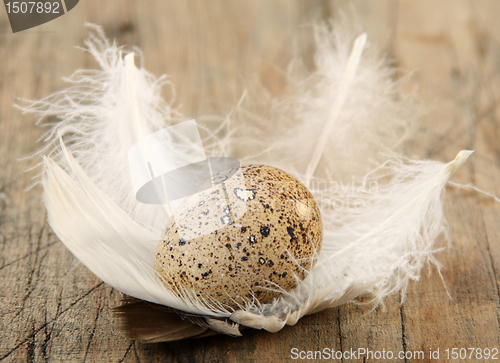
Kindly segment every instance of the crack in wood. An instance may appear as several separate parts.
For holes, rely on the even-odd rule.
[[[101,282],[95,286],[84,294],[79,298],[69,305],[70,306],[60,312],[60,314],[50,321],[43,324],[32,332],[31,334],[2,356],[0,356],[0,361],[8,357],[31,339],[39,332],[50,324],[55,322],[64,313],[68,311],[74,307],[78,303],[89,296],[93,292],[95,291],[105,283]]]
[[[403,351],[405,355],[404,362],[407,363],[408,363],[408,358],[407,360],[406,356],[408,349],[407,350],[406,334],[406,330],[405,323],[404,310],[402,305],[400,308],[400,312],[401,332],[401,342]]]

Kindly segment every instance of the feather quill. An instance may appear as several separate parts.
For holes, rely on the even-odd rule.
[[[384,58],[366,39],[366,33],[356,38],[343,26],[333,27],[327,24],[315,27],[316,55],[316,72],[290,84],[291,95],[284,99],[274,98],[261,107],[265,113],[246,113],[244,101],[220,126],[200,125],[205,129],[203,143],[213,156],[231,156],[247,162],[258,162],[278,167],[294,174],[308,185],[321,209],[324,225],[324,241],[315,266],[294,290],[281,292],[281,297],[268,304],[251,303],[235,311],[208,304],[196,297],[196,292],[188,292],[185,299],[165,287],[154,272],[154,253],[170,212],[162,206],[141,204],[135,198],[129,176],[127,151],[144,137],[184,119],[159,94],[160,87],[168,81],[165,77],[156,78],[123,59],[123,49],[107,40],[99,27],[93,26],[93,32],[84,44],[101,66],[101,70],[79,70],[67,79],[71,87],[27,106],[24,111],[38,114],[41,120],[54,116],[60,120],[47,135],[44,162],[44,198],[52,228],[74,255],[99,277],[120,291],[136,298],[175,309],[183,319],[172,318],[173,311],[164,312],[171,324],[160,329],[154,323],[149,330],[141,317],[162,315],[153,305],[128,302],[117,312],[129,337],[152,342],[204,336],[217,332],[237,336],[241,326],[276,332],[286,325],[293,325],[304,315],[349,302],[361,294],[371,293],[378,304],[392,292],[405,291],[409,281],[418,279],[425,263],[436,263],[434,242],[444,229],[441,193],[449,178],[472,152],[461,151],[455,160],[447,164],[435,161],[413,161],[395,155],[393,151],[404,137],[412,118],[405,98],[400,97]],[[242,147],[242,137],[255,150],[261,150],[257,155]],[[268,124],[263,133],[262,121],[270,117],[276,120],[276,124]],[[230,132],[223,128],[232,125]]]

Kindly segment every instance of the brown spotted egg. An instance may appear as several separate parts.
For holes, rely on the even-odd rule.
[[[187,198],[168,222],[157,250],[155,268],[157,273],[167,286],[182,298],[195,295],[199,300],[233,309],[248,302],[267,303],[280,296],[280,291],[291,291],[312,267],[322,242],[322,221],[318,207],[312,195],[302,183],[289,174],[277,168],[264,165],[247,165],[240,168],[235,174],[225,180],[224,174],[215,176],[217,184],[211,188]]]

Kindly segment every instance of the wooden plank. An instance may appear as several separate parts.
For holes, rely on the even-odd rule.
[[[0,191],[0,361],[65,361],[276,362],[289,360],[292,348],[306,350],[367,348],[373,351],[424,351],[425,359],[409,359],[405,361],[429,361],[429,350],[439,349],[442,362],[447,348],[499,348],[500,206],[490,198],[473,191],[448,187],[445,196],[445,210],[449,223],[450,244],[438,257],[443,263],[442,280],[434,268],[430,278],[424,273],[419,283],[411,285],[404,304],[400,306],[400,296],[390,296],[383,307],[370,312],[371,306],[350,304],[309,316],[275,334],[259,331],[245,331],[242,338],[216,337],[173,343],[146,344],[130,341],[118,332],[110,310],[118,304],[119,294],[94,276],[67,251],[48,226],[39,186],[27,191],[32,175],[23,171],[37,162],[33,159],[19,162],[19,158],[32,154],[41,146],[35,141],[44,134],[29,117],[12,108],[15,97],[37,99],[64,87],[61,77],[69,75],[74,69],[96,67],[94,61],[73,47],[81,44],[88,32],[83,26],[85,20],[99,24],[120,44],[136,45],[143,50],[145,67],[155,75],[168,74],[176,89],[176,103],[183,114],[195,117],[226,114],[237,103],[250,79],[255,76],[274,94],[285,92],[283,71],[292,54],[302,54],[311,65],[311,39],[307,29],[313,21],[338,18],[352,8],[371,40],[381,45],[395,60],[401,76],[412,70],[409,87],[419,86],[418,95],[430,109],[422,116],[414,139],[407,147],[408,156],[419,158],[429,157],[444,161],[452,159],[459,149],[476,149],[472,158],[452,179],[456,182],[472,184],[500,196],[500,26],[496,20],[500,10],[500,3],[495,0],[447,0],[353,1],[347,6],[344,1],[166,1],[162,0],[109,2],[85,0],[67,15],[32,30],[11,35],[5,12],[0,12]],[[166,88],[165,97],[173,93]]]

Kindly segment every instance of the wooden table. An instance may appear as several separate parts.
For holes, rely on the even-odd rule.
[[[86,21],[102,25],[109,37],[116,38],[118,43],[139,46],[144,53],[146,68],[155,75],[169,74],[177,90],[176,103],[183,114],[196,117],[209,114],[224,115],[237,103],[250,77],[258,77],[273,94],[281,94],[284,82],[281,71],[294,51],[310,60],[312,45],[306,33],[313,22],[339,17],[341,12],[355,11],[362,27],[395,61],[399,76],[410,73],[410,84],[418,87],[418,96],[427,111],[420,119],[416,141],[408,146],[408,156],[449,161],[460,149],[473,149],[477,151],[453,178],[453,182],[471,183],[498,196],[500,192],[500,24],[500,2],[496,0],[467,0],[336,1],[261,0],[249,1],[124,1],[82,0],[72,11],[54,21],[30,30],[12,34],[4,10],[0,14],[0,361],[175,362],[277,362],[290,360],[292,347],[304,352],[332,348],[338,350],[365,348],[375,351],[425,351],[425,360],[409,359],[404,361],[429,361],[429,350],[439,350],[442,362],[447,348],[500,348],[499,315],[500,253],[500,203],[474,191],[447,187],[444,199],[451,243],[438,257],[443,264],[442,279],[433,267],[432,274],[411,285],[403,306],[398,295],[388,298],[384,307],[370,312],[371,306],[349,304],[305,317],[294,326],[273,334],[261,331],[245,331],[242,338],[216,337],[171,343],[144,344],[121,337],[114,323],[110,308],[117,305],[120,294],[99,280],[70,254],[48,226],[39,186],[25,190],[33,182],[24,170],[34,165],[38,160],[18,160],[37,150],[42,145],[36,141],[43,133],[33,118],[22,114],[12,107],[15,97],[37,99],[64,87],[61,77],[70,75],[75,68],[94,68],[97,64],[73,46],[81,45],[88,32],[84,25]]]

